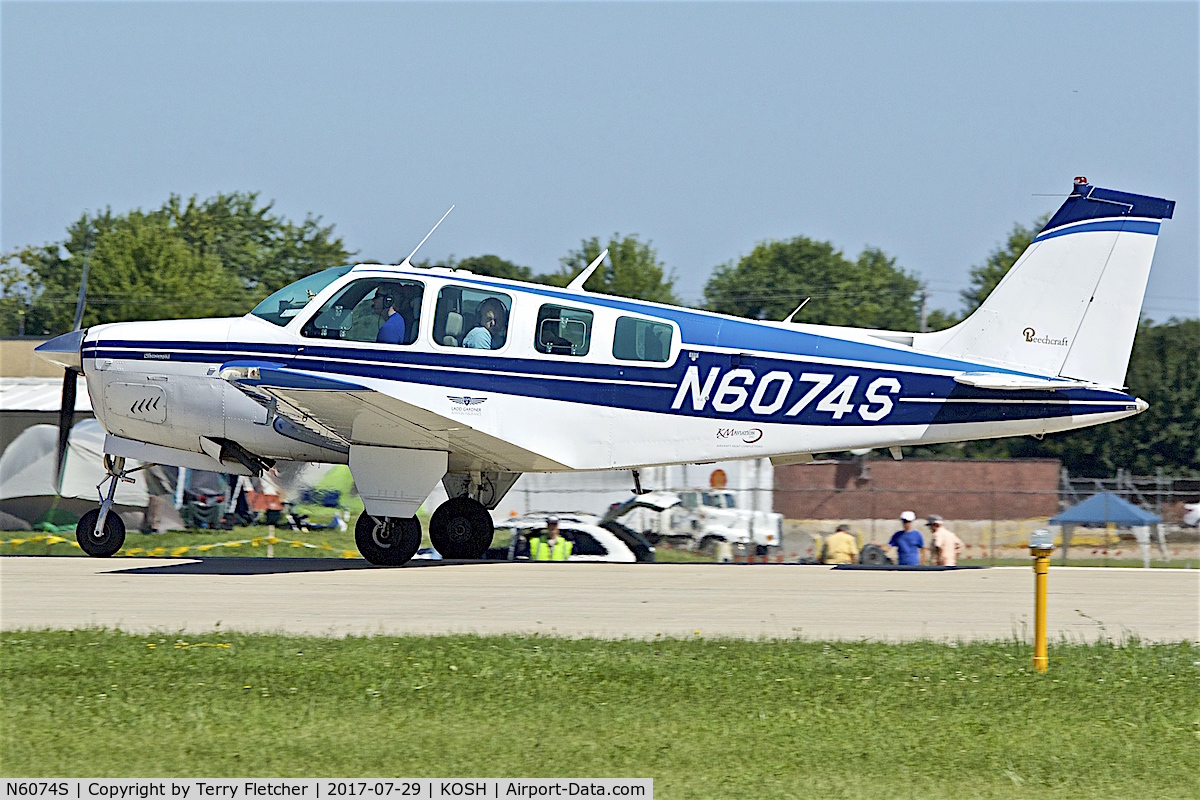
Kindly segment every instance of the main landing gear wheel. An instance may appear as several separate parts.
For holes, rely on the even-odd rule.
[[[455,560],[481,558],[489,548],[493,539],[494,527],[490,514],[482,504],[468,497],[456,497],[446,501],[432,515],[429,526],[429,533],[432,544],[443,558]]]
[[[360,515],[355,528],[355,542],[360,553],[369,563],[386,566],[399,566],[409,561],[420,547],[422,536],[420,521],[415,518],[396,518],[390,517],[376,518],[364,512]]]
[[[96,508],[84,514],[77,523],[76,538],[82,550],[88,555],[94,557],[110,557],[119,551],[124,544],[126,531],[124,523],[115,511],[110,510],[106,517],[102,533],[96,534],[96,524],[100,515],[100,509]]]

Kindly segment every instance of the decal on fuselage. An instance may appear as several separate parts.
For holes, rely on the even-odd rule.
[[[672,410],[703,412],[709,407],[721,414],[736,414],[746,409],[755,416],[770,417],[783,410],[785,420],[796,417],[809,408],[834,420],[857,416],[867,422],[879,422],[890,414],[902,389],[901,381],[891,376],[874,377],[867,385],[860,402],[856,402],[856,392],[861,376],[852,374],[835,381],[835,373],[802,371],[797,375],[785,370],[774,369],[760,376],[752,369],[739,366],[723,372],[720,366],[709,367],[703,377],[699,365],[689,365],[679,383],[671,406]]]

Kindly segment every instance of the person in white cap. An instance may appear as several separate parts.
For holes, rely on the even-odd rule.
[[[551,516],[546,519],[546,530],[544,536],[530,539],[530,558],[534,561],[565,561],[569,559],[573,548],[573,542],[559,535],[559,519],[555,516]]]
[[[916,519],[915,512],[906,510],[901,513],[900,518],[902,529],[895,532],[889,541],[889,546],[896,548],[897,564],[903,566],[920,566],[922,559],[921,555],[925,545],[924,540],[920,532],[914,529],[913,525]]]
[[[944,520],[940,515],[930,514],[927,519],[927,526],[931,529],[930,540],[931,564],[937,566],[956,566],[958,557],[964,547],[962,540],[955,534],[944,526]]]

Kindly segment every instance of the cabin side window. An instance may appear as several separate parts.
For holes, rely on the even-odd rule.
[[[374,278],[367,278],[350,283],[323,305],[317,313],[300,331],[303,337],[401,345],[409,345],[416,341],[418,334],[424,285],[418,281]]]
[[[503,347],[507,338],[509,314],[512,303],[511,297],[503,293],[448,284],[440,290],[434,317],[433,336],[435,343],[442,346],[486,350],[497,350]]]
[[[549,304],[541,305],[538,313],[535,334],[535,348],[539,353],[576,356],[585,356],[589,351],[594,314],[588,311]]]
[[[637,318],[623,316],[618,318],[616,323],[613,348],[613,357],[623,360],[659,362],[666,362],[670,354],[673,330],[669,324],[654,322]]]

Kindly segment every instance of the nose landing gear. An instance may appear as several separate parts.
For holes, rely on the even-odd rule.
[[[77,523],[76,538],[82,550],[88,555],[94,557],[109,557],[117,553],[124,544],[126,531],[124,523],[119,516],[101,507],[86,512]]]
[[[93,557],[110,557],[119,551],[125,541],[125,525],[119,516],[111,511],[118,482],[134,482],[128,475],[143,468],[147,465],[130,470],[125,470],[125,458],[104,455],[104,463],[108,476],[109,486],[100,506],[84,514],[77,524],[76,533],[77,542],[85,553]]]
[[[409,561],[420,547],[422,535],[420,522],[415,518],[382,517],[376,518],[364,512],[359,518],[355,528],[355,542],[360,553],[370,563],[383,566],[399,566]]]

